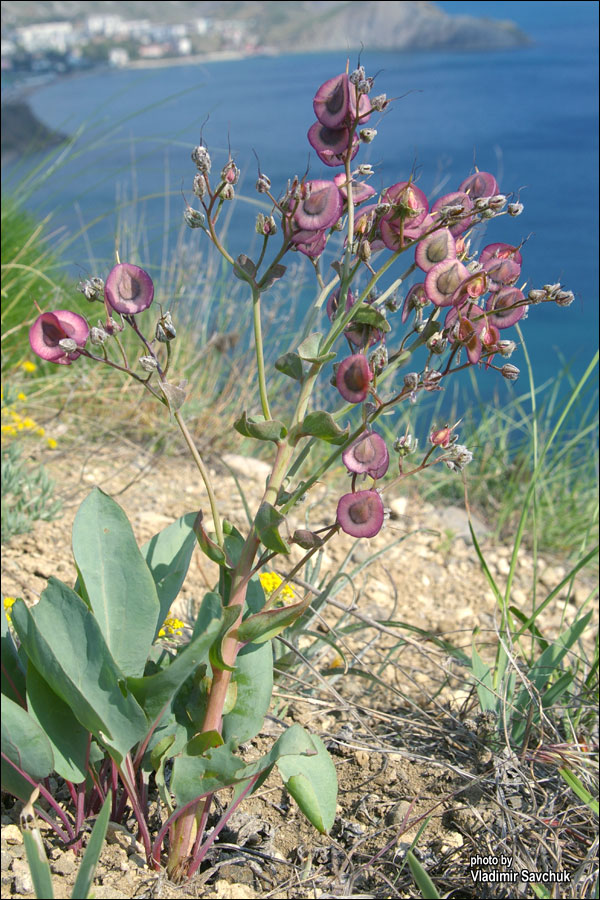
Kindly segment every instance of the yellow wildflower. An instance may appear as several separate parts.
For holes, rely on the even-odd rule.
[[[36,372],[37,366],[33,361],[26,360],[21,363],[21,368],[26,372],[31,373]]]
[[[16,597],[3,597],[3,604],[6,617],[9,624],[11,624],[11,611],[13,606],[16,601]]]
[[[185,625],[183,621],[169,614],[166,618],[161,629],[158,631],[158,637],[177,636],[182,636]]]
[[[283,579],[275,572],[264,572],[259,575],[260,582],[268,598],[283,583]],[[279,594],[279,599],[282,601],[292,601],[295,597],[295,591],[288,585],[286,585]]]
[[[57,445],[57,441],[53,438],[47,438],[47,444],[50,449],[56,449]]]
[[[25,394],[23,392],[19,392],[17,395],[17,400],[22,401],[20,402],[25,402],[27,398]]]

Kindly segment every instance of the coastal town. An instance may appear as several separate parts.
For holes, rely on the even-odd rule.
[[[198,54],[211,53],[237,53],[250,54],[260,50],[259,40],[251,20],[239,21],[234,19],[199,17],[187,22],[158,22],[147,19],[127,19],[117,14],[95,14],[71,21],[57,20],[3,28],[1,44],[1,65],[5,88],[24,79],[58,75],[106,64],[115,67],[148,63],[168,59],[185,61]]]

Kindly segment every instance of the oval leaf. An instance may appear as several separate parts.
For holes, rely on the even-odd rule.
[[[302,755],[281,757],[277,762],[277,766],[287,789],[310,822],[322,833],[327,833],[332,826],[335,818],[337,795],[337,779],[335,767],[321,739],[314,735],[309,735],[315,751],[315,756]]]
[[[160,606],[153,577],[138,547],[130,524],[122,508],[110,497],[96,487],[81,505],[77,513],[73,527],[73,552],[84,591],[84,598],[91,608],[115,663],[126,676],[141,676],[158,627],[162,624],[160,617]]]
[[[344,443],[347,439],[349,434],[349,426],[342,430],[336,423],[332,415],[325,411],[320,410],[310,413],[305,417],[300,426],[300,431],[303,436],[312,436],[329,443],[340,445]]]
[[[236,701],[233,710],[223,717],[222,733],[225,741],[230,741],[238,745],[255,737],[262,728],[264,717],[270,706],[273,682],[273,660],[271,644],[267,642],[257,646],[248,646],[239,653],[236,660],[236,668],[233,679],[237,687]]]
[[[253,438],[258,440],[271,441],[276,443],[286,436],[287,432],[285,425],[281,422],[273,420],[267,420],[258,416],[249,419],[245,411],[239,419],[234,423],[234,427],[238,432],[244,436]]]
[[[304,372],[301,358],[297,353],[289,352],[278,358],[274,364],[276,369],[289,377],[298,381],[302,381],[304,376]]]
[[[150,539],[141,549],[141,553],[145,560],[154,581],[160,608],[154,638],[155,640],[162,623],[166,617],[173,602],[177,597],[185,579],[196,541],[194,530],[195,514],[190,513],[181,517]]]
[[[266,548],[279,553],[289,554],[291,550],[289,546],[279,533],[279,527],[284,523],[285,519],[270,503],[263,502],[259,508],[255,521],[255,529],[261,541]]]
[[[145,714],[127,687],[125,676],[116,664],[107,647],[98,623],[89,608],[71,588],[52,577],[39,602],[30,610],[20,601],[13,608],[13,622],[27,656],[55,693],[69,706],[80,723],[111,751],[111,755],[119,764],[127,752],[146,734],[148,726]]]
[[[325,353],[321,353],[319,349],[323,337],[321,333],[312,333],[302,342],[298,348],[298,353],[301,358],[310,363],[325,363],[336,357],[336,353],[332,351]]]
[[[53,771],[54,761],[51,745],[42,729],[24,709],[2,694],[1,703],[1,740],[2,752],[7,759],[2,758],[1,771],[2,789],[26,802],[31,795],[32,785],[16,771],[11,762],[30,776],[35,782],[39,782]]]

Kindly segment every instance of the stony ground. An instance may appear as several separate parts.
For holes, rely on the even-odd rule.
[[[464,511],[455,507],[438,510],[411,495],[385,496],[392,514],[381,533],[370,542],[357,542],[343,535],[327,545],[312,584],[343,567],[349,575],[313,624],[314,637],[302,638],[295,650],[311,658],[277,680],[272,709],[263,733],[245,749],[250,757],[263,749],[289,722],[298,721],[324,738],[336,764],[340,785],[337,820],[330,836],[319,836],[303,819],[274,776],[237,812],[215,846],[209,866],[188,885],[178,888],[146,868],[133,834],[110,832],[94,886],[94,897],[420,897],[405,863],[406,851],[424,825],[416,851],[443,896],[477,897],[534,896],[528,886],[473,883],[469,867],[472,854],[501,853],[514,857],[512,868],[579,871],[577,888],[554,896],[585,896],[590,876],[580,862],[593,848],[593,839],[580,823],[581,843],[560,829],[556,766],[544,775],[543,791],[533,761],[529,778],[509,754],[493,753],[485,746],[486,723],[479,715],[466,670],[457,663],[449,644],[469,652],[474,628],[482,655],[493,652],[499,609],[474,552]],[[92,485],[99,485],[125,508],[140,544],[185,512],[209,508],[194,466],[177,457],[157,458],[130,444],[93,450],[77,469],[66,455],[48,463],[63,500],[63,514],[53,523],[38,522],[30,534],[15,538],[3,548],[3,594],[35,602],[51,574],[71,584],[74,579],[69,534],[77,507]],[[231,454],[211,461],[221,507],[241,531],[247,524],[234,473],[252,509],[261,496],[268,467],[262,462]],[[2,820],[2,896],[33,896],[18,824],[19,807],[5,799]],[[519,556],[510,602],[528,613],[535,593],[538,603],[566,574],[560,560],[541,559],[535,585],[533,556],[525,550]],[[594,585],[582,578],[548,607],[540,623],[546,638],[556,637],[590,595]],[[216,570],[198,551],[174,612],[189,622],[205,591],[213,587]],[[338,492],[319,484],[288,526],[320,528],[334,521]],[[74,856],[47,838],[57,898],[69,896],[78,864]],[[510,548],[492,543],[484,522],[474,520],[491,573],[503,589],[509,569]]]

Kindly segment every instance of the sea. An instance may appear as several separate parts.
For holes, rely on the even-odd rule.
[[[530,36],[531,44],[508,51],[454,52],[362,52],[361,61],[369,74],[376,75],[375,91],[395,98],[389,109],[368,123],[377,129],[377,138],[362,150],[357,160],[373,164],[373,185],[379,189],[412,176],[431,199],[454,190],[475,167],[495,174],[502,191],[520,199],[525,209],[519,218],[502,217],[473,239],[476,246],[498,241],[523,245],[523,278],[528,288],[559,282],[576,294],[572,307],[535,306],[522,324],[537,383],[550,382],[566,363],[577,378],[591,360],[598,342],[598,5],[594,2],[448,2],[439,4],[449,12],[512,19]],[[345,69],[345,53],[270,55],[140,69],[98,69],[33,89],[28,99],[36,115],[48,126],[79,138],[64,158],[57,151],[13,163],[4,169],[5,188],[21,190],[35,166],[38,187],[26,197],[26,206],[40,221],[50,214],[49,229],[75,236],[62,255],[75,285],[81,276],[106,273],[114,261],[115,234],[125,221],[131,221],[130,260],[157,272],[165,252],[175,252],[185,201],[193,205],[191,149],[202,139],[212,153],[214,170],[219,170],[231,154],[242,171],[239,199],[227,217],[227,245],[232,254],[256,252],[254,225],[262,198],[253,190],[259,166],[279,194],[294,175],[329,179],[337,172],[320,164],[305,136],[314,119],[311,99],[321,83]],[[500,377],[489,371],[480,381],[484,395],[497,388]],[[309,285],[303,289],[307,306],[314,293]],[[522,349],[510,360],[522,367]],[[390,273],[383,285],[399,275],[405,266]],[[200,246],[207,239],[198,231],[193,236]]]

